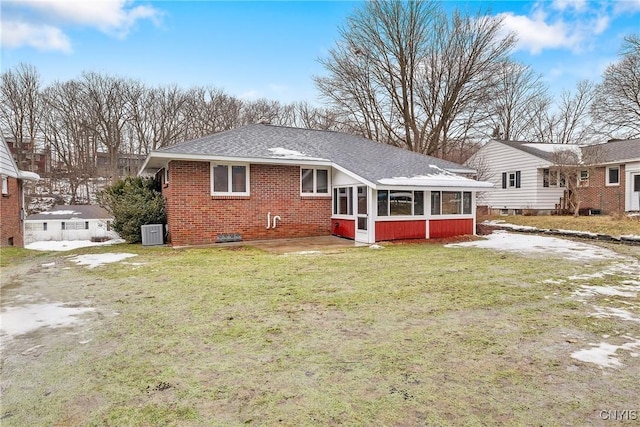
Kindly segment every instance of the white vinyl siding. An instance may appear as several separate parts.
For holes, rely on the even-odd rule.
[[[482,164],[486,165],[486,170],[482,179],[494,183],[494,189],[478,194],[478,204],[486,205],[495,209],[534,209],[549,210],[554,209],[564,192],[564,188],[543,188],[543,169],[551,167],[552,163],[518,149],[507,146],[497,141],[490,141],[473,156],[482,159]],[[520,187],[508,188],[509,173],[520,171]],[[507,173],[507,188],[503,189],[503,173]],[[467,164],[472,164],[473,159]]]

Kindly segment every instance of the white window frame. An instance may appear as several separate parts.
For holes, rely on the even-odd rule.
[[[580,187],[589,187],[589,183],[590,175],[589,170],[581,170],[578,172],[577,181],[577,186]]]
[[[210,167],[210,191],[212,196],[250,196],[250,165],[247,163],[225,162],[211,162]],[[218,192],[214,191],[214,168],[217,166],[228,166],[228,185],[227,189],[230,190],[232,187],[232,176],[233,166],[240,166],[245,167],[245,187],[246,191],[242,192],[232,192],[234,191]]]
[[[314,167],[300,166],[300,193],[302,197],[317,196],[323,196],[330,197],[332,196],[331,185],[331,172],[329,168],[323,167]],[[313,178],[313,192],[303,192],[303,170],[312,170]],[[318,170],[323,170],[327,172],[327,192],[318,192],[318,188],[317,173]]]
[[[619,165],[617,166],[610,166],[606,168],[606,186],[619,186],[620,184],[621,173],[621,169]],[[610,170],[614,170],[612,169],[617,169],[618,171],[618,181],[616,182],[610,182]]]
[[[8,176],[2,175],[2,195],[8,195]]]

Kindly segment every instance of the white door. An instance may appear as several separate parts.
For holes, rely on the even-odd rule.
[[[630,211],[636,211],[640,210],[640,173],[631,173],[631,190]]]
[[[355,241],[368,243],[369,230],[368,199],[367,195],[368,191],[367,186],[357,186],[356,193],[356,232]]]

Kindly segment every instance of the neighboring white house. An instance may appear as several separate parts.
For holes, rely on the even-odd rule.
[[[491,140],[466,162],[480,172],[479,179],[492,182],[494,186],[493,190],[478,194],[478,205],[487,206],[492,213],[522,213],[527,210],[543,213],[548,213],[558,208],[566,189],[564,179],[554,167],[554,152],[572,150],[582,159],[588,158],[595,159],[596,163],[588,165],[589,169],[581,172],[580,181],[582,206],[585,210],[609,213],[640,210],[640,138],[631,140],[612,140],[602,144],[588,145],[533,143],[528,142]]]
[[[482,174],[481,179],[494,183],[494,190],[485,192],[478,195],[478,205],[487,205],[491,211],[500,211],[506,213],[519,213],[523,210],[550,211],[554,209],[556,205],[564,194],[565,187],[555,172],[548,169],[553,165],[552,157],[555,151],[570,149],[581,150],[577,145],[534,143],[514,141],[491,140],[468,160],[467,164],[475,166]]]
[[[37,241],[61,241],[82,240],[101,241],[119,238],[118,234],[111,228],[114,217],[101,207],[93,205],[58,205],[48,211],[28,216],[25,221],[25,245]]]

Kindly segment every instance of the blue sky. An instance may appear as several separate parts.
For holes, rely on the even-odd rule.
[[[229,1],[224,1],[32,0],[2,0],[1,6],[1,55],[0,70],[5,71],[22,62],[35,65],[46,84],[56,80],[64,81],[79,76],[82,71],[94,71],[138,79],[150,85],[175,84],[185,88],[195,85],[212,86],[244,99],[266,98],[285,102],[300,101],[319,102],[311,77],[324,73],[317,59],[324,56],[339,38],[338,28],[362,2],[334,1]],[[520,40],[515,58],[531,66],[544,77],[554,91],[571,90],[579,79],[598,80],[606,66],[616,59],[623,36],[640,32],[640,0],[624,0],[601,2],[582,0],[548,0],[544,1],[445,1],[446,9],[458,8],[475,13],[479,9],[504,18],[505,28],[516,32]]]

